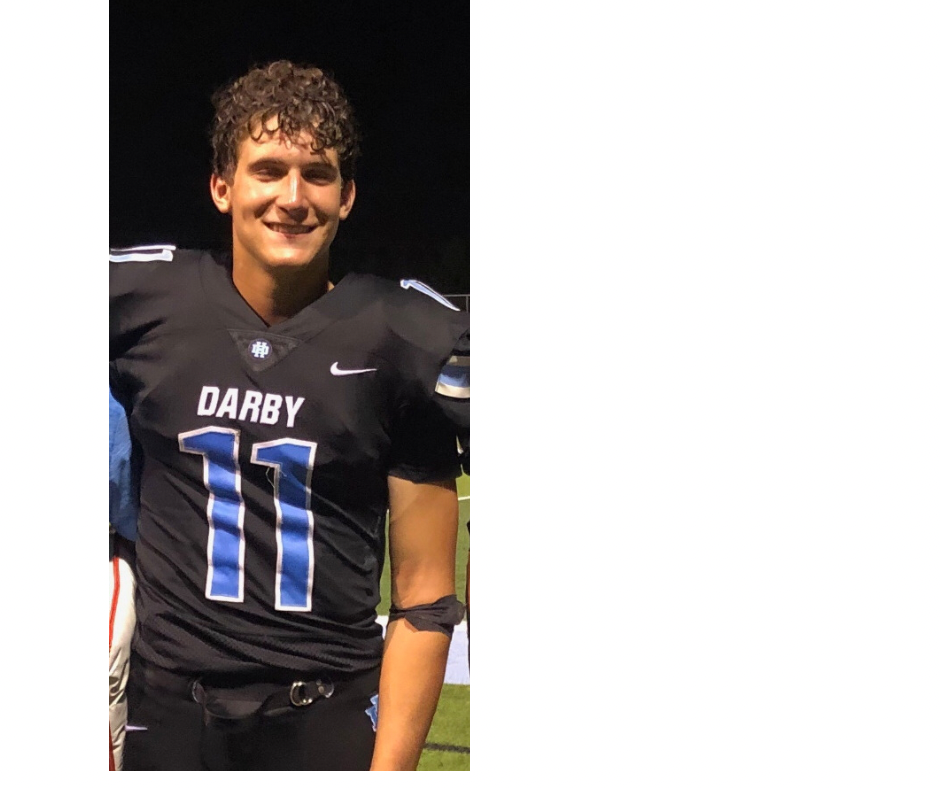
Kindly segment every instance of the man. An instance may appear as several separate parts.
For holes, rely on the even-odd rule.
[[[438,381],[467,325],[467,316],[422,283],[350,273],[334,287],[328,280],[329,246],[354,205],[358,135],[352,111],[340,87],[320,70],[281,61],[251,71],[214,95],[212,200],[232,221],[232,255],[182,251],[167,245],[120,250],[111,255],[111,383],[128,410],[131,431],[142,447],[141,514],[136,550],[138,624],[131,659],[124,769],[415,770],[438,701],[453,627],[463,615],[454,590],[458,466],[455,429],[434,401]],[[385,642],[375,616],[385,544],[384,523],[388,507],[392,606]]]
[[[132,446],[125,411],[110,393],[109,492],[109,562],[110,594],[109,641],[109,678],[110,770],[121,770],[123,746],[127,711],[126,690],[130,646],[135,620],[133,604],[134,584],[133,567],[133,544],[136,534],[138,512],[137,487],[132,461]]]

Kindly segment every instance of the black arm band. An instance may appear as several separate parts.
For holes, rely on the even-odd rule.
[[[439,632],[451,637],[455,625],[461,622],[464,616],[465,608],[454,594],[441,598],[433,603],[400,609],[394,605],[390,606],[389,619],[390,623],[400,618],[404,618],[414,627],[418,630]]]

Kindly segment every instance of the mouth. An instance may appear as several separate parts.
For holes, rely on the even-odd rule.
[[[269,222],[265,222],[266,227],[280,234],[291,236],[301,236],[311,233],[315,228],[315,226]]]

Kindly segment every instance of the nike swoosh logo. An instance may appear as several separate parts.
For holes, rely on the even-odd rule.
[[[377,368],[355,369],[343,369],[339,368],[338,363],[334,362],[330,369],[331,375],[337,376],[352,375],[377,371]]]
[[[125,727],[125,732],[140,731],[147,731],[149,727],[143,726],[139,726],[131,724],[127,724]]]

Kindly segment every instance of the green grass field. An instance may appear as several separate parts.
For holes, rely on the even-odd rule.
[[[426,747],[419,762],[418,771],[470,771],[470,685],[446,685],[443,688],[435,718],[433,720]]]
[[[470,771],[470,685],[446,685],[443,689],[425,748],[418,767],[419,771]],[[468,556],[469,534],[466,524],[470,516],[470,499],[459,502],[459,527],[456,557],[456,593],[461,602],[465,602],[466,565]],[[389,608],[389,575],[387,554],[381,584],[381,601],[377,614],[387,615]],[[459,497],[470,497],[470,478],[463,475],[458,481]]]

